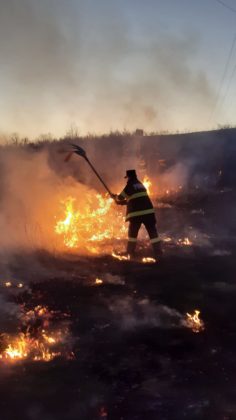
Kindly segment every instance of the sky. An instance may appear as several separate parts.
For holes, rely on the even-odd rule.
[[[62,136],[73,129],[80,134],[100,134],[118,130],[134,131],[137,127],[149,132],[201,131],[215,128],[219,125],[235,125],[236,93],[236,0],[219,0],[39,0],[0,0],[0,136],[14,133],[34,139],[49,133],[53,136]]]

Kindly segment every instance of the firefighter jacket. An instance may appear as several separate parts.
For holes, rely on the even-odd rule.
[[[140,216],[152,215],[155,219],[155,211],[146,189],[144,185],[136,178],[133,179],[129,179],[126,186],[122,192],[117,196],[117,204],[127,204],[126,221],[129,221],[135,217]]]

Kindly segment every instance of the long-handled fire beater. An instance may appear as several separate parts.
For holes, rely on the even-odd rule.
[[[89,160],[84,150],[79,146],[72,144],[73,150],[66,156],[65,161],[68,161],[71,157],[73,153],[77,154],[85,159],[104,187],[111,197],[115,200],[116,204],[125,205],[127,206],[126,219],[129,223],[128,236],[128,240],[126,256],[133,257],[135,253],[138,231],[143,223],[149,235],[153,248],[155,259],[159,258],[162,254],[160,239],[156,227],[155,211],[152,203],[148,195],[148,193],[145,187],[138,179],[135,170],[127,170],[126,172],[127,184],[123,191],[118,195],[112,193]]]
[[[114,194],[112,194],[110,190],[97,171],[92,164],[88,158],[84,149],[77,145],[72,144],[70,145],[75,149],[68,153],[65,159],[66,162],[70,160],[70,159],[73,154],[74,153],[84,158],[87,162],[93,171],[105,188],[109,195],[113,198],[114,198]]]

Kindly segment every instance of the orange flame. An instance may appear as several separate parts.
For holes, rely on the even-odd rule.
[[[7,346],[5,350],[0,354],[0,359],[7,361],[8,360],[16,361],[19,360],[30,359],[36,361],[50,361],[56,357],[62,355],[61,351],[56,351],[51,348],[52,346],[60,344],[65,338],[64,334],[60,330],[53,333],[49,337],[46,333],[42,332],[40,336],[36,338],[31,337],[29,333],[21,333],[14,337],[8,336],[4,339],[11,342]]]
[[[111,253],[111,246],[110,241],[115,239],[119,241],[127,238],[127,226],[124,221],[124,209],[114,203],[113,199],[106,195],[95,194],[91,191],[86,193],[84,205],[82,209],[79,202],[75,198],[70,196],[61,202],[62,208],[62,216],[56,218],[56,223],[54,229],[55,233],[62,237],[63,244],[66,248],[83,250],[84,249],[94,254],[103,251]],[[145,175],[143,183],[149,194],[151,191],[152,181]],[[104,250],[104,243],[107,244]]]
[[[53,312],[51,312],[45,307],[38,305],[33,309],[22,313],[20,318],[26,331],[13,336],[5,334],[2,334],[1,339],[5,348],[0,354],[0,360],[5,361],[18,361],[23,360],[44,361],[48,362],[59,356],[71,357],[72,354],[64,351],[62,351],[62,346],[68,340],[69,334],[68,328],[58,329],[53,330],[49,329],[50,323],[49,319],[53,316]],[[33,334],[32,332],[37,324],[40,318],[40,325]]]
[[[96,278],[95,283],[96,285],[100,285],[103,284],[103,280],[98,278]]]
[[[156,259],[149,257],[144,257],[143,259],[142,257],[142,262],[146,264],[149,263],[155,263],[156,261]]]
[[[115,238],[118,240],[126,238],[127,227],[124,222],[124,216],[120,209],[117,209],[113,203],[112,199],[108,197],[104,197],[99,194],[93,195],[88,193],[86,204],[83,211],[79,210],[79,205],[77,205],[75,198],[69,197],[63,202],[65,218],[62,220],[57,221],[55,227],[55,233],[62,236],[65,247],[72,249],[85,249],[93,253],[99,252],[99,243],[102,249],[104,242]]]
[[[204,330],[205,329],[204,324],[204,322],[199,318],[200,312],[199,310],[195,310],[194,314],[192,315],[188,313],[186,313],[186,325],[189,329],[190,327],[194,333],[199,333],[199,332]]]
[[[179,245],[190,246],[194,244],[188,239],[190,238],[186,237],[182,239],[180,239],[177,241]]]
[[[149,179],[147,175],[146,174],[142,182],[146,189],[148,194],[151,195],[151,189],[152,183],[150,179]]]
[[[130,259],[130,255],[122,255],[116,254],[114,251],[112,254],[113,257],[121,261],[129,261]]]

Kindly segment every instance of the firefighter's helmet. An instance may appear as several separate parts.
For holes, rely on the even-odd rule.
[[[131,170],[127,170],[126,173],[125,179],[126,178],[137,178],[136,170],[132,169]]]

